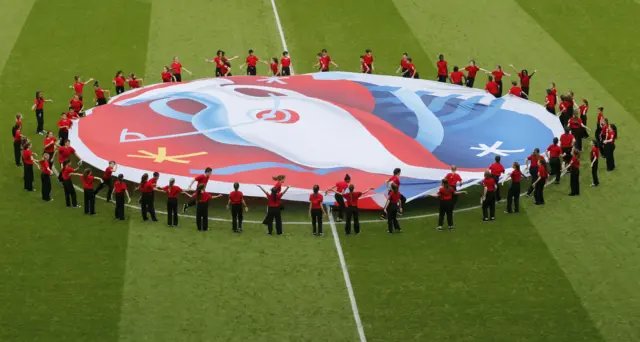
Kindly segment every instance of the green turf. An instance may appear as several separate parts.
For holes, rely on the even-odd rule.
[[[428,2],[403,0],[322,2],[276,0],[296,73],[312,72],[315,53],[326,47],[342,71],[358,71],[358,56],[367,48],[374,49],[377,73],[393,74],[402,52],[410,52],[423,78],[433,78],[435,54],[445,53],[450,64],[463,65],[472,56],[486,69],[498,63],[539,70],[532,83],[533,99],[539,101],[548,82],[555,79],[560,91],[574,90],[578,97],[588,97],[593,107],[604,105],[610,118],[621,127],[622,138],[616,152],[619,168],[614,174],[601,174],[603,187],[590,190],[588,170],[583,169],[581,198],[567,198],[568,182],[547,188],[547,206],[539,209],[523,198],[523,213],[482,225],[478,209],[456,215],[457,232],[435,233],[435,217],[402,221],[405,234],[388,236],[383,222],[363,225],[363,235],[341,239],[366,335],[369,341],[635,341],[640,339],[638,280],[637,196],[630,190],[639,168],[630,162],[639,151],[629,132],[638,131],[636,92],[639,44],[628,32],[640,9],[633,1],[598,2],[593,0],[568,2],[499,0]],[[0,341],[161,341],[242,340],[271,341],[355,341],[358,337],[331,233],[322,239],[311,237],[309,225],[286,225],[284,238],[268,238],[260,224],[246,224],[243,236],[233,235],[227,222],[211,222],[212,232],[198,234],[191,219],[183,217],[180,229],[166,228],[163,215],[158,223],[141,223],[137,209],[127,210],[131,221],[115,225],[111,218],[113,206],[98,202],[99,217],[87,218],[79,211],[65,210],[60,188],[54,186],[54,203],[41,203],[39,195],[22,192],[21,170],[14,167],[8,128],[16,111],[25,111],[25,133],[40,147],[31,106],[34,90],[42,90],[57,102],[46,105],[47,127],[53,128],[71,93],[67,87],[75,74],[98,78],[106,88],[118,68],[136,73],[148,83],[158,82],[160,70],[175,54],[194,75],[186,79],[213,76],[213,66],[203,62],[220,48],[243,58],[250,47],[263,59],[281,54],[282,47],[269,0],[219,3],[202,0],[174,1],[113,1],[97,4],[86,0],[26,1],[0,0],[6,18],[0,25],[0,108],[7,136],[1,142],[0,188],[11,198],[0,207],[3,223],[0,232]],[[306,205],[288,203],[283,217],[288,221],[307,221]],[[417,201],[408,206],[407,216],[434,213],[434,201]],[[260,220],[264,212],[264,200],[251,200],[248,220]],[[223,200],[212,203],[211,216],[228,219]],[[460,200],[459,208],[477,205],[477,190]],[[363,213],[363,219],[375,219],[377,213]],[[164,200],[158,195],[158,207],[163,210]]]

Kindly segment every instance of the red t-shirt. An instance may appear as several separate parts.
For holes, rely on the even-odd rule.
[[[440,188],[438,191],[439,196],[440,200],[451,200],[453,196],[453,191],[455,191],[451,188],[445,189],[444,187],[440,187]]]
[[[45,103],[44,99],[38,99],[40,98],[36,99],[35,98],[36,109],[43,109],[44,103]]]
[[[616,137],[616,132],[612,130],[610,130],[607,134],[607,139],[605,140],[612,140],[611,143],[615,143]]]
[[[569,121],[570,128],[573,129],[578,129],[583,126],[582,125],[583,123],[581,119],[579,118],[572,117]]]
[[[590,159],[593,160],[600,157],[600,152],[598,147],[594,146],[591,151],[590,154]]]
[[[583,105],[579,106],[579,109],[580,115],[587,115],[588,110],[588,106],[586,105]]]
[[[170,72],[163,72],[161,73],[161,77],[163,81],[164,82],[170,82],[172,80],[172,76]]]
[[[485,90],[489,92],[489,93],[493,95],[497,95],[499,92],[499,86],[496,82],[492,81],[491,81],[486,84]]]
[[[401,195],[400,191],[396,192],[391,191],[389,194],[389,202],[392,203],[396,203],[396,204],[400,203]]]
[[[350,193],[345,194],[344,198],[345,198],[347,202],[349,207],[353,207],[357,208],[358,206],[358,201],[361,196],[362,196],[362,192],[348,192]]]
[[[271,207],[277,207],[279,208],[281,204],[281,199],[283,195],[280,191],[275,197],[270,193],[269,194],[267,197],[268,197],[268,206]]]
[[[44,148],[44,152],[49,153],[51,153],[50,154],[55,152],[55,143],[57,139],[54,137],[48,137],[44,139],[43,146],[45,146]]]
[[[150,193],[154,191],[155,187],[155,186],[154,182],[150,179],[144,183],[141,183],[139,186],[140,191],[144,193]]]
[[[488,192],[490,192],[495,191],[496,187],[496,183],[494,179],[492,178],[485,178],[482,182],[482,184],[486,187]]]
[[[92,190],[93,188],[93,181],[95,178],[94,176],[90,175],[86,177],[83,175],[80,177],[83,184],[83,188],[87,190]]]
[[[66,118],[72,120],[79,119],[79,115],[75,111],[71,110],[67,112],[66,113]]]
[[[22,128],[22,124],[21,120],[16,120],[16,123],[15,124],[19,126],[21,128]]]
[[[51,175],[52,173],[53,172],[49,169],[50,167],[49,162],[46,160],[40,160],[39,163],[41,167],[41,172],[46,175]]]
[[[519,183],[521,180],[522,174],[521,172],[517,170],[513,170],[510,175],[511,179],[513,183]]]
[[[62,176],[63,180],[69,180],[71,177],[71,173],[75,172],[75,169],[68,165],[62,170]]]
[[[80,82],[76,82],[73,86],[75,93],[81,95],[83,91],[84,83]]]
[[[81,100],[72,99],[69,103],[71,108],[76,112],[78,112],[82,109],[83,105],[83,101]]]
[[[133,89],[135,89],[140,87],[139,80],[137,79],[131,79],[128,83],[129,87]]]
[[[208,185],[209,177],[204,174],[203,174],[196,176],[194,179],[197,183],[198,186],[204,184],[206,188],[207,183]]]
[[[548,173],[546,169],[543,165],[540,165],[538,169],[538,177],[544,179],[546,179],[548,177]]]
[[[505,169],[502,164],[496,163],[494,163],[489,166],[489,170],[493,176],[498,177],[505,172]]]
[[[231,204],[241,204],[243,200],[243,193],[240,191],[233,191],[229,194],[229,198],[231,202]]]
[[[528,155],[527,160],[531,161],[530,162],[530,167],[538,167],[539,161],[542,156],[539,156],[537,159],[533,154],[529,156]]]
[[[163,189],[164,192],[167,193],[167,197],[170,198],[177,198],[177,197],[182,191],[183,190],[179,187],[174,185],[172,186],[165,186]]]
[[[249,67],[254,67],[256,66],[259,59],[257,56],[253,55],[250,55],[246,57],[246,62]]]
[[[368,72],[369,70],[369,66],[364,62],[362,62],[361,65],[361,70],[364,72]]]
[[[103,179],[107,179],[111,178],[112,174],[112,168],[109,166],[108,165],[104,171]]]
[[[329,66],[329,64],[331,61],[331,57],[328,55],[324,56],[321,56],[320,59],[321,66],[321,70],[328,70]]]
[[[126,80],[125,77],[121,76],[116,76],[114,79],[115,85],[119,87],[124,86]]]
[[[280,61],[282,67],[290,67],[291,63],[291,61],[290,57],[282,57]]]
[[[511,86],[509,93],[516,96],[521,96],[522,90],[523,89],[517,86],[513,86],[512,88]]]
[[[62,131],[64,132],[68,132],[68,127],[69,129],[72,125],[72,121],[67,118],[68,119],[63,119],[59,120],[58,124],[58,128]]]
[[[519,79],[520,77],[522,87],[529,87],[530,83],[531,76],[529,75],[523,75],[522,73],[518,73]]]
[[[278,68],[279,70],[278,64],[274,63],[270,63],[270,67],[273,74],[276,75],[278,72]]]
[[[224,64],[224,62],[226,59],[225,57],[221,58],[217,56],[214,59],[214,61],[217,67],[221,69]]]
[[[395,176],[391,176],[393,177],[390,177],[388,181],[390,182],[388,183],[395,183],[397,185],[398,191],[400,188],[400,181],[399,177]]]
[[[199,202],[202,203],[207,203],[212,197],[212,195],[206,192],[201,192],[200,195]],[[197,193],[192,194],[192,198],[197,198]]]
[[[96,88],[95,90],[95,94],[97,99],[103,99],[105,98],[105,94],[104,90],[100,88]]]
[[[222,64],[219,68],[220,68],[220,71],[222,75],[226,75],[229,70],[229,68],[226,64]]]
[[[560,138],[560,144],[561,148],[571,148],[573,145],[573,140],[575,139],[573,135],[565,133],[566,134],[562,134]]]
[[[549,103],[545,106],[548,108],[555,108],[556,102],[556,97],[552,94],[550,94],[546,96],[546,102]]]
[[[72,147],[61,146],[58,150],[58,157],[59,163],[63,163],[65,160],[69,160],[71,156],[71,154],[75,153],[75,149]]]
[[[374,61],[374,59],[372,55],[366,55],[365,53],[363,60],[364,58],[364,63],[369,64],[367,65],[372,65]]]
[[[174,74],[180,74],[181,72],[182,64],[178,62],[173,62],[171,65],[171,69],[172,69]]]
[[[21,132],[18,130],[16,130],[14,137],[14,141],[19,141],[17,142],[21,141],[21,136],[22,138]]]
[[[409,67],[409,62],[405,59],[401,59],[401,60],[400,64],[402,69],[408,69]]]
[[[553,144],[551,144],[547,149],[550,158],[559,158],[562,153],[562,149],[560,146]]]
[[[580,159],[577,157],[573,156],[571,159],[571,167],[574,169],[579,169],[580,165]]]
[[[601,132],[600,134],[603,139],[607,137],[608,135],[609,125],[606,125],[606,124],[601,127]]]
[[[114,191],[117,193],[124,193],[127,189],[126,183],[123,181],[116,181],[114,184]]]
[[[314,209],[320,209],[322,205],[323,199],[323,195],[319,194],[311,194],[309,198],[310,204],[311,202],[311,208]]]
[[[505,74],[503,71],[494,70],[496,71],[492,71],[492,75],[494,76],[495,82],[500,82]]]
[[[462,179],[460,175],[456,173],[448,173],[445,177],[445,178],[448,182],[449,186],[456,188],[457,184],[462,182]]]
[[[29,150],[26,150],[22,151],[22,157],[24,164],[31,165],[33,165],[33,161],[32,159],[33,153]]]
[[[438,76],[447,76],[447,62],[445,61],[437,61]]]
[[[604,117],[603,113],[598,113],[597,118],[597,124],[599,125],[602,120]]]
[[[450,76],[452,80],[453,83],[456,84],[462,83],[464,74],[462,72],[458,71],[453,71]]]
[[[555,97],[557,97],[557,90],[556,88],[552,88],[551,91],[551,95]]]
[[[410,75],[413,76],[415,75],[416,71],[415,65],[413,63],[409,63],[408,66],[409,72],[410,70]]]
[[[337,193],[341,193],[345,191],[348,187],[348,184],[344,181],[340,181],[336,183],[336,191]]]
[[[475,78],[476,75],[479,70],[479,67],[475,66],[468,66],[464,68],[468,73],[468,77],[471,78]]]

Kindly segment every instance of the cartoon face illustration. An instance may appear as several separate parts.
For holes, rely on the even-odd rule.
[[[191,177],[206,167],[214,169],[208,191],[227,192],[234,181],[251,184],[269,184],[270,175],[284,173],[291,188],[289,199],[303,199],[314,184],[330,187],[346,173],[358,180],[359,187],[375,187],[377,191],[364,205],[374,208],[384,201],[384,182],[394,168],[402,168],[403,183],[402,192],[411,200],[435,189],[449,170],[449,164],[456,164],[467,185],[482,179],[482,173],[496,155],[502,156],[505,166],[524,159],[533,148],[546,146],[562,130],[559,123],[540,106],[515,97],[494,98],[480,90],[457,87],[439,83],[385,76],[331,72],[288,77],[235,77],[220,79],[206,79],[178,84],[160,84],[121,94],[106,105],[94,109],[76,125],[71,138],[77,137],[80,155],[88,162],[99,167],[103,161],[118,160],[127,178],[137,182],[137,174],[154,170],[175,177],[178,184],[189,182]],[[259,196],[260,192],[245,188],[248,196]]]

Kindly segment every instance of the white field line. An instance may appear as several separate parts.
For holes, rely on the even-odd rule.
[[[271,3],[276,22],[281,40],[284,51],[289,51],[287,45],[283,29],[281,23],[276,4],[275,0],[271,0]],[[294,75],[294,71],[293,64],[292,62],[290,67],[291,75]]]
[[[344,279],[348,293],[353,314],[359,336],[361,342],[366,342],[366,338],[364,330],[357,305],[355,296],[344,256],[339,237],[330,207],[326,205],[327,210],[332,233],[334,238],[335,245],[338,255]]]

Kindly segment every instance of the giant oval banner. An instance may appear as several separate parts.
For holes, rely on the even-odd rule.
[[[194,177],[210,166],[213,170],[207,191],[217,193],[229,193],[234,182],[239,182],[246,196],[264,196],[256,185],[273,186],[272,176],[283,174],[290,189],[284,199],[308,202],[310,190],[316,183],[323,189],[331,188],[348,173],[357,190],[375,189],[359,203],[361,208],[375,209],[384,205],[387,192],[385,184],[395,167],[401,169],[401,191],[409,201],[438,190],[441,179],[456,165],[466,187],[480,182],[486,169],[498,155],[507,169],[515,161],[523,162],[534,148],[546,146],[563,131],[559,120],[538,104],[510,95],[497,99],[483,90],[429,81],[386,76],[338,72],[328,72],[287,77],[252,77],[246,76],[197,80],[183,83],[158,84],[120,94],[105,105],[91,109],[71,130],[70,138],[79,156],[87,163],[101,169],[106,168],[110,160],[116,161],[125,179],[138,183],[143,173],[161,172],[160,185],[166,185],[171,177],[176,179],[176,185],[186,188]],[[333,202],[332,196],[326,196],[326,202]]]

